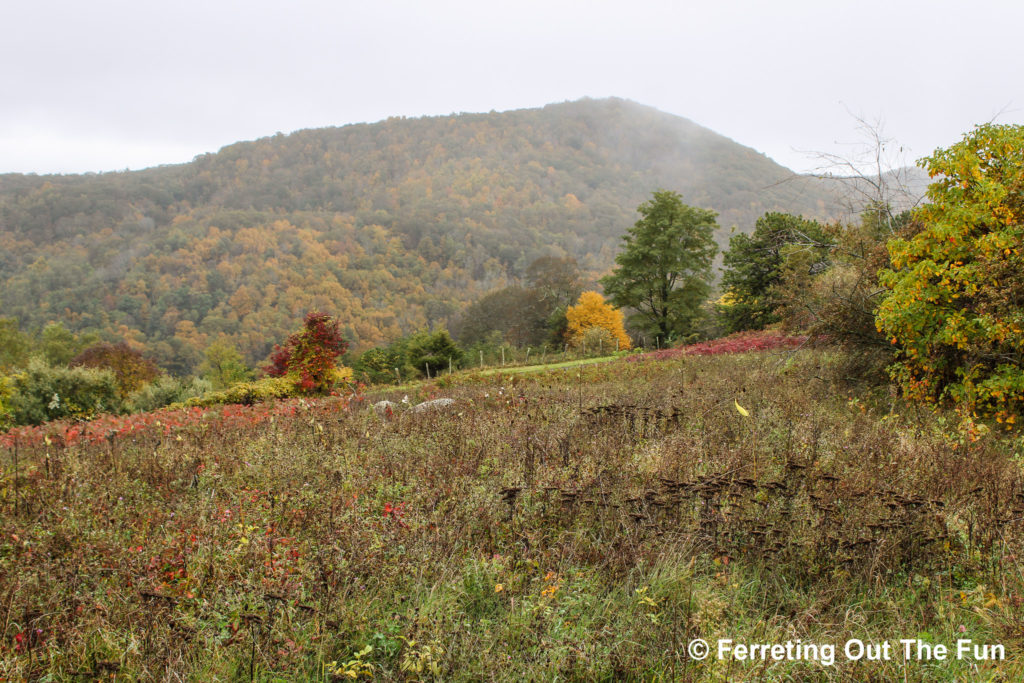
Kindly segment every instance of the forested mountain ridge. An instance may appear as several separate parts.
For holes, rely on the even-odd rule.
[[[23,328],[38,328],[50,321],[144,344],[162,365],[177,372],[192,369],[206,344],[225,336],[255,362],[291,330],[306,310],[322,309],[340,317],[357,348],[376,344],[444,320],[484,293],[518,278],[528,264],[541,255],[573,255],[592,276],[608,269],[624,231],[636,220],[635,207],[657,188],[678,190],[689,204],[718,210],[722,245],[733,225],[746,232],[764,211],[783,211],[825,218],[839,208],[826,184],[797,176],[755,151],[683,119],[624,100],[583,100],[511,112],[403,119],[304,131],[234,144],[185,164],[130,172],[72,176],[0,175],[0,316],[17,316]]]

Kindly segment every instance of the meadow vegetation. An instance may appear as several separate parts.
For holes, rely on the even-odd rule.
[[[923,412],[884,391],[853,398],[832,380],[838,359],[833,352],[805,348],[797,351],[657,355],[519,375],[462,373],[408,391],[411,403],[443,395],[457,401],[448,412],[378,414],[367,406],[382,397],[401,403],[397,393],[314,398],[137,416],[134,428],[112,426],[69,439],[70,423],[12,430],[3,436],[0,509],[0,677],[60,680],[618,680],[1020,680],[1024,577],[1021,573],[1023,493],[1018,441],[980,426],[965,432],[940,412]],[[1006,646],[1006,661],[883,662],[729,662],[689,659],[685,645],[694,637],[764,643],[915,639],[947,644],[963,638]]]

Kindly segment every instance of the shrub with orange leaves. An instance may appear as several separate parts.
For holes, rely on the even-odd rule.
[[[609,346],[616,343],[618,350],[628,350],[633,346],[624,328],[622,311],[607,303],[602,295],[594,291],[588,291],[581,294],[576,305],[568,308],[566,315],[568,326],[566,334],[569,343],[575,346],[581,345],[590,330],[599,329],[607,331],[610,341]]]
[[[117,383],[120,396],[122,400],[159,376],[159,369],[155,363],[124,342],[114,344],[103,343],[87,348],[69,362],[69,367],[80,367],[111,370]]]

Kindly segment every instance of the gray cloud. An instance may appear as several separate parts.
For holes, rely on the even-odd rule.
[[[956,141],[963,132],[1003,111],[1001,122],[1021,121],[1024,85],[1018,74],[1024,53],[1016,34],[1024,19],[1024,5],[990,0],[966,4],[949,2],[704,2],[448,2],[195,2],[22,2],[0,10],[5,37],[0,43],[0,171],[45,172],[99,171],[180,162],[235,141],[304,128],[409,116],[521,108],[586,96],[622,96],[692,119],[801,171],[814,165],[800,150],[844,151],[843,143],[857,139],[851,114],[884,119],[887,132],[906,146],[908,161]]]

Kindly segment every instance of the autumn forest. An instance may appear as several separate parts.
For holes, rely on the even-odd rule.
[[[273,344],[288,335],[308,310],[329,310],[343,322],[343,334],[357,351],[380,345],[425,328],[457,327],[466,307],[496,289],[527,284],[527,268],[540,257],[575,259],[585,281],[593,282],[610,268],[623,231],[635,221],[635,207],[659,186],[680,191],[687,202],[719,212],[718,246],[727,247],[730,229],[748,233],[759,215],[778,210],[825,219],[841,211],[835,191],[823,182],[797,176],[762,155],[681,118],[624,100],[586,100],[512,112],[411,119],[306,131],[238,143],[185,164],[130,172],[75,176],[0,175],[0,317],[17,320],[24,333],[38,334],[48,323],[59,322],[75,334],[91,334],[110,342],[128,341],[174,375],[195,372],[208,345],[220,341],[238,348],[251,366],[265,360]]]

